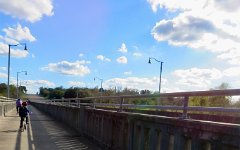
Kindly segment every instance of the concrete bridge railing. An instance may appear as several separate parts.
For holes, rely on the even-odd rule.
[[[178,118],[144,114],[123,112],[119,112],[115,111],[98,109],[87,107],[79,107],[81,108],[73,107],[61,106],[43,103],[31,103],[40,110],[45,112],[60,121],[75,129],[79,134],[85,136],[106,148],[117,150],[163,150],[240,150],[240,124],[220,123],[190,119],[184,119]]]
[[[16,109],[15,100],[14,99],[10,99],[8,100],[4,98],[0,98],[0,117],[4,117],[6,113],[14,109],[15,107]]]

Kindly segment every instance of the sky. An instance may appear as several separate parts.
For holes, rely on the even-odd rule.
[[[124,0],[119,1],[105,0],[71,0],[67,1],[47,0],[0,0],[0,83],[7,83],[8,53],[9,44],[26,43],[29,50],[25,51],[23,45],[11,46],[10,83],[17,85],[17,71],[18,73],[19,85],[27,86],[28,93],[37,93],[40,87],[54,88],[61,86],[65,88],[76,87],[85,87],[89,88],[100,87],[102,78],[102,85],[104,89],[115,88],[119,90],[126,88],[142,90],[147,89],[153,91],[159,91],[160,66],[162,61],[161,92],[169,92],[207,90],[218,86],[222,83],[228,83],[230,88],[239,88],[240,82],[240,0],[140,0],[136,1]],[[151,60],[151,64],[148,63],[149,58],[156,58]],[[21,71],[28,71],[26,75]]]

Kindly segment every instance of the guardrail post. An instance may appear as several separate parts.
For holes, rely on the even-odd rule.
[[[122,98],[121,96],[120,102],[119,111],[122,112],[123,108],[122,103],[123,105],[124,100],[123,96]]]
[[[78,108],[80,108],[80,100],[81,99],[77,100],[78,104]]]
[[[93,107],[95,110],[95,103],[96,99],[93,99]]]
[[[187,118],[187,110],[188,106],[189,96],[184,96],[183,107],[183,111],[182,118],[185,119]]]

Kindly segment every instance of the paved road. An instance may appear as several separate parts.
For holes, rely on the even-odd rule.
[[[30,110],[32,113],[30,116],[30,123],[26,131],[22,132],[18,131],[19,127],[20,119],[16,114],[16,111],[14,110],[7,114],[6,113],[6,117],[0,118],[0,150],[101,150],[96,146],[95,146],[85,139],[79,136],[72,130],[60,124],[51,118],[40,112],[32,106],[30,106]]]

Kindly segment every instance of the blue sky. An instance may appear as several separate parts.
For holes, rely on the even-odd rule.
[[[17,1],[11,0],[0,0],[0,82],[7,83],[7,68],[8,44],[27,43],[28,51],[23,51],[24,47],[20,46],[11,48],[11,66],[10,83],[16,84],[17,72],[28,71],[28,76],[23,73],[19,73],[19,81],[28,88],[28,93],[36,93],[39,87],[53,87],[61,86],[65,88],[74,87],[93,87],[100,86],[100,80],[94,81],[94,76],[103,79],[103,88],[112,88],[116,86],[119,90],[127,87],[141,90],[146,89],[153,91],[158,91],[160,63],[152,60],[152,64],[148,64],[148,58],[152,57],[163,62],[162,83],[162,92],[205,90],[216,87],[224,82],[228,82],[231,88],[239,88],[240,82],[240,50],[240,33],[240,2],[236,0],[144,0],[132,1],[126,0],[116,1],[104,0],[100,1],[94,0],[84,0],[80,1],[32,0]]]

